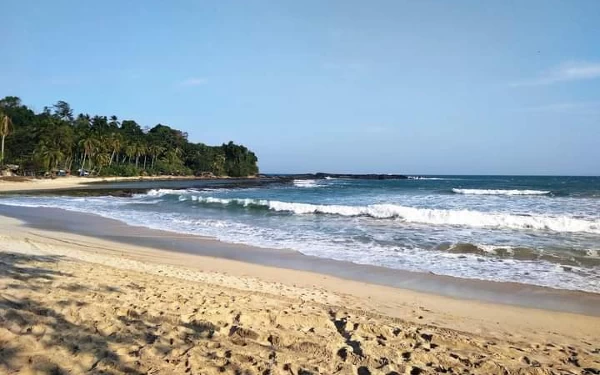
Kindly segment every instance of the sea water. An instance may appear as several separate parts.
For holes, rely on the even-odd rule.
[[[403,180],[305,179],[250,188],[195,187],[193,182],[182,183],[178,189],[151,189],[131,197],[95,196],[20,195],[0,197],[0,204],[35,207],[51,207],[96,214],[132,225],[183,233],[214,237],[222,241],[279,249],[292,249],[308,255],[365,264],[467,278],[515,282],[567,289],[600,292],[600,177],[428,176]]]

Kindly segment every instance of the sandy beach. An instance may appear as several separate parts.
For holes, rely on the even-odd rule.
[[[163,1],[4,1],[0,97],[0,375],[440,375],[600,375],[600,53],[600,1],[456,1],[297,1],[293,2]]]
[[[352,281],[303,271],[288,270],[229,260],[157,250],[73,234],[32,229],[13,219],[3,217],[0,222],[0,291],[0,373],[153,373],[210,374],[214,373],[291,374],[381,374],[464,373],[491,374],[518,373],[548,374],[552,373],[595,374],[600,370],[600,318],[596,317],[456,299]]]
[[[207,179],[194,176],[145,176],[123,177],[85,177],[70,176],[66,177],[59,177],[52,179],[30,179],[18,177],[8,177],[0,178],[0,192],[36,191],[49,190],[70,189],[92,184],[123,182],[146,181],[162,181]],[[223,179],[227,177],[219,177],[219,179]]]

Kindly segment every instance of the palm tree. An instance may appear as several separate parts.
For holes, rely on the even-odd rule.
[[[138,168],[140,155],[141,156],[146,152],[146,148],[144,144],[140,143],[136,143],[132,145],[133,156],[135,156],[135,167]]]
[[[0,165],[4,165],[4,156],[5,140],[6,136],[8,136],[12,130],[12,121],[8,115],[0,112],[0,128],[1,144],[0,161]]]
[[[116,129],[120,126],[119,125],[118,117],[114,115],[113,115],[109,117],[110,121],[108,124],[111,128]]]
[[[100,174],[102,168],[108,164],[109,162],[109,155],[106,153],[97,153],[94,158],[95,165],[99,167],[97,173]]]
[[[146,167],[146,160],[147,146],[143,144],[141,143],[137,145],[136,152],[136,168],[137,166],[138,160],[140,156],[144,155],[144,165],[143,169],[147,168]]]
[[[224,175],[226,157],[222,154],[218,154],[217,156],[216,154],[212,163],[211,168],[216,176]]]
[[[34,151],[33,154],[41,163],[45,168],[48,171],[50,162],[49,157],[49,151],[47,147],[44,143],[38,144]]]
[[[172,149],[166,152],[166,158],[170,164],[182,163],[179,157],[182,155],[182,150],[178,147],[174,148],[176,149]]]
[[[152,156],[151,168],[153,169],[155,164],[155,161],[158,155],[159,155],[166,150],[162,147],[158,145],[151,145],[148,149],[148,150]]]
[[[135,156],[137,149],[135,144],[130,144],[125,147],[125,154],[129,161],[130,163],[131,161],[131,159]]]
[[[49,152],[49,157],[52,162],[52,168],[58,168],[59,162],[64,159],[65,156],[63,152],[59,149],[51,149]]]
[[[108,165],[111,166],[115,155],[121,148],[122,144],[122,137],[121,135],[116,133],[112,133],[109,138],[108,141],[109,147],[111,147],[112,151]]]
[[[83,174],[83,170],[85,169],[85,165],[86,157],[88,158],[88,162],[90,166],[90,170],[91,168],[91,156],[93,156],[98,145],[98,140],[96,139],[92,136],[88,136],[88,137],[83,139],[80,141],[80,145],[84,150],[84,155],[83,160],[81,166],[81,170],[82,168],[81,174]]]
[[[65,155],[61,150],[57,148],[52,145],[49,145],[43,142],[34,150],[34,154],[40,161],[45,168],[46,171],[50,171],[55,168],[57,168],[59,162],[63,159]]]

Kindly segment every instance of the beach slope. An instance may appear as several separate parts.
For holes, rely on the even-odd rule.
[[[595,317],[458,300],[338,279],[306,272],[285,270],[219,259],[140,248],[82,236],[31,229],[12,219],[0,218],[0,373],[61,373],[278,374],[424,374],[432,373],[517,374],[600,373],[600,319]]]

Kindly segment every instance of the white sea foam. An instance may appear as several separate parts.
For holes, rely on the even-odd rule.
[[[306,180],[301,180],[297,179],[293,181],[294,186],[302,188],[314,188],[319,186],[316,180],[312,179]]]
[[[131,198],[109,197],[88,197],[84,198],[62,197],[13,197],[2,199],[2,204],[33,207],[53,207],[82,212],[87,212],[122,221],[131,225],[218,238],[223,241],[273,248],[294,249],[307,255],[408,270],[430,272],[452,276],[501,281],[512,281],[554,287],[600,292],[600,280],[595,269],[571,267],[569,272],[559,265],[541,261],[522,261],[517,259],[489,257],[478,254],[444,252],[403,245],[384,245],[371,241],[367,242],[357,241],[344,234],[329,234],[291,225],[265,226],[253,221],[249,222],[228,217],[224,219],[198,216],[198,209],[192,214],[177,210],[170,212],[133,209]],[[352,215],[384,208],[376,206],[334,206],[247,199],[228,199],[213,197],[203,197],[182,189],[178,194],[184,194],[191,200],[216,204],[258,206],[266,204],[269,209],[294,210],[309,214],[320,210],[335,213],[339,211]],[[510,248],[506,246],[494,246],[489,244],[476,246],[486,251],[492,251],[496,248]],[[598,251],[595,246],[587,255],[594,256]],[[463,211],[450,211],[449,215],[457,215]],[[158,199],[148,197],[152,202]],[[420,209],[405,207],[414,210]]]
[[[413,180],[446,180],[446,178],[433,177],[429,177],[413,176],[408,176],[408,179]]]
[[[197,194],[203,192],[225,192],[232,191],[235,189],[225,188],[205,188],[199,189],[190,188],[186,189],[152,189],[148,191],[144,194],[134,194],[133,196],[137,198],[151,197],[155,197],[159,198],[168,195],[176,195],[178,196],[190,194]],[[250,190],[248,187],[246,191]]]
[[[161,197],[165,195],[177,195],[189,192],[191,191],[187,189],[151,189],[144,195],[155,197]],[[142,194],[138,196],[142,196],[145,194]]]
[[[161,202],[161,199],[154,199],[152,200],[135,200],[131,202],[132,204],[143,205],[152,205],[157,204]],[[140,196],[137,197],[141,197],[141,194]],[[127,204],[127,202],[124,203]]]
[[[534,190],[527,190],[505,189],[465,189],[453,188],[452,191],[457,194],[476,195],[506,195],[510,196],[517,195],[546,195],[550,193],[550,191]]]
[[[485,252],[493,255],[497,254],[497,249],[503,249],[507,252],[511,254],[515,251],[513,249],[511,246],[501,245],[480,244],[473,244],[479,249],[480,249]],[[456,244],[455,243],[452,247],[456,246]]]
[[[593,249],[589,249],[586,251],[586,255],[590,257],[600,257],[600,249],[597,250]]]
[[[405,222],[438,225],[454,225],[476,227],[483,227],[540,230],[548,230],[558,232],[583,232],[600,234],[600,220],[588,220],[563,216],[550,216],[534,215],[530,216],[502,213],[490,213],[467,210],[428,209],[389,204],[378,204],[363,206],[333,205],[318,205],[307,203],[286,202],[271,200],[245,199],[231,198],[197,197],[196,200],[203,203],[229,205],[234,204],[246,207],[254,206],[267,208],[274,211],[280,211],[298,214],[327,214],[343,216],[368,216],[379,219],[398,219]]]

